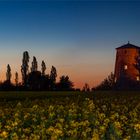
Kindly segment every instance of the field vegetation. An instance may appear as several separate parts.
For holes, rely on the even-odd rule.
[[[140,139],[140,93],[131,91],[132,92],[125,92],[101,91],[91,93],[75,92],[0,92],[0,139],[4,140],[40,140],[44,140],[48,139],[53,140],[104,140],[135,140]]]

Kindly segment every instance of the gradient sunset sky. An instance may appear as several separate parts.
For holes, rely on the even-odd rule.
[[[8,1],[0,1],[0,80],[5,80],[5,73],[7,64],[10,64],[13,74],[12,78],[14,79],[14,74],[17,70],[21,76],[20,71],[23,51],[28,51],[30,56],[30,65],[33,56],[36,56],[40,70],[41,60],[45,60],[47,67],[46,73],[49,73],[52,65],[53,65],[57,68],[58,78],[62,75],[69,75],[70,79],[74,82],[75,87],[82,87],[84,83],[88,83],[92,87],[98,84],[112,72],[114,72],[115,54],[115,48],[127,43],[129,41],[133,44],[140,46],[140,1],[126,1],[128,0],[120,1],[115,0],[105,1],[83,1],[85,0],[71,1],[68,0],[64,1],[24,1],[21,0],[17,1]]]

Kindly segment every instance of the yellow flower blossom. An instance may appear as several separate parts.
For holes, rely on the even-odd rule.
[[[136,133],[140,135],[140,123],[138,123],[134,125],[134,129],[136,132]]]
[[[0,136],[3,138],[7,138],[8,136],[8,132],[4,131],[0,133]]]

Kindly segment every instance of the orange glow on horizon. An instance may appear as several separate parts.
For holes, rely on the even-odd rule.
[[[101,80],[104,80],[100,78],[101,79],[95,79],[95,78],[87,80],[84,80],[86,77],[87,79],[91,76],[89,75],[90,76],[85,75],[81,76],[83,75],[80,76],[80,75],[76,77],[75,75],[66,73],[66,74],[58,72],[57,81],[58,83],[60,76],[64,75],[68,75],[70,79],[73,83],[74,84],[74,88],[78,88],[82,89],[85,83],[88,83],[90,87],[90,88],[94,87],[99,84]],[[1,71],[0,74],[0,82],[2,82],[6,80],[6,73],[5,71]],[[18,82],[20,83],[22,82],[21,73],[22,72],[18,71],[18,79],[19,77]],[[16,73],[12,72],[12,76],[11,79],[12,83],[15,83],[15,74]]]
[[[64,65],[60,65],[54,64],[57,70],[57,81],[59,81],[60,76],[65,75],[65,76],[68,75],[70,79],[74,84],[74,88],[78,88],[82,89],[85,84],[85,83],[89,84],[90,88],[96,87],[102,81],[110,74],[111,65],[109,65],[103,69],[101,68],[103,67],[102,65],[98,65],[98,67],[96,63],[94,64],[90,64],[90,63],[85,65],[83,64],[78,64]],[[21,64],[21,59],[23,58],[19,58],[15,60],[15,58],[13,59],[11,59],[11,63],[9,63],[11,67],[12,76],[11,79],[12,83],[15,83],[15,73],[17,70],[19,78],[19,80],[17,81],[22,82],[21,73],[20,67],[22,67],[18,64]],[[0,81],[2,81],[3,82],[6,78],[6,66],[5,64],[9,61],[5,62],[4,60],[3,64],[1,61],[0,77]],[[49,65],[55,62],[51,61],[53,62],[49,62],[50,64],[46,63],[47,67],[46,72],[46,74],[49,74],[51,69],[51,66],[53,65]],[[40,65],[40,63],[42,62],[38,61],[38,70],[41,70]],[[32,59],[31,57],[30,64],[31,64]],[[30,67],[29,65],[29,69],[30,71]],[[14,64],[12,63],[15,62]]]

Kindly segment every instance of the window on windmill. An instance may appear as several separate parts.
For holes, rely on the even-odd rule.
[[[137,81],[140,81],[140,77],[138,75],[136,78]]]
[[[124,70],[127,70],[128,68],[128,66],[126,65],[124,65]]]

